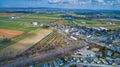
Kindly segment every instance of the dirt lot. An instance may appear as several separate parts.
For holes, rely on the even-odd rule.
[[[42,39],[46,36],[52,32],[52,30],[41,29],[37,31],[34,31],[34,34],[29,36],[24,39],[23,39],[16,43],[10,46],[9,46],[1,51],[0,54],[1,59],[3,57],[7,57],[14,56],[23,52],[29,48],[31,47]]]
[[[0,29],[0,37],[6,37],[11,39],[19,36],[25,33],[22,31],[10,30],[4,29]]]

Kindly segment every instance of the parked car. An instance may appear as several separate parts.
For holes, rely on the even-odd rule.
[[[58,65],[61,65],[59,66],[63,65],[63,61],[60,59],[57,60]]]

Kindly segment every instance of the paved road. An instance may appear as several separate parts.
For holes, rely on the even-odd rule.
[[[26,64],[32,64],[34,62],[43,61],[45,59],[51,59],[53,57],[59,56],[64,54],[65,52],[74,50],[75,49],[82,48],[86,46],[88,46],[88,44],[84,45],[86,44],[83,45],[82,44],[78,45],[74,45],[68,48],[63,49],[55,51],[56,52],[50,52],[52,53],[45,54],[41,56],[38,56],[24,60],[14,62],[6,65],[0,66],[1,67],[25,67]]]

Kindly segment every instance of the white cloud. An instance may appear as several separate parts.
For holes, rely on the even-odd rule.
[[[100,3],[103,3],[105,1],[103,0],[96,0]]]
[[[92,0],[79,0],[78,4],[79,2],[79,5],[88,5],[92,3]]]
[[[57,3],[61,2],[61,0],[47,0],[51,3]]]
[[[72,4],[76,4],[77,5],[78,4],[78,0],[67,0]]]
[[[111,0],[48,0],[49,3],[62,5],[67,6],[71,6],[76,7],[74,6],[78,7],[81,6],[90,7],[88,6],[97,7],[108,7],[115,6],[119,6],[120,2],[120,0],[113,0],[115,1]],[[95,5],[94,6],[94,4],[95,4]]]
[[[86,5],[88,3],[86,2],[79,2],[80,5]]]

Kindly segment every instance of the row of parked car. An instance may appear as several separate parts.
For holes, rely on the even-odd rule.
[[[97,58],[85,57],[79,57],[81,58],[77,58],[74,60],[78,63],[83,63],[96,64],[101,64],[110,65],[114,65],[115,63],[111,60],[105,60],[101,58]]]

